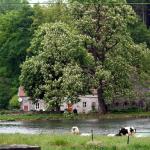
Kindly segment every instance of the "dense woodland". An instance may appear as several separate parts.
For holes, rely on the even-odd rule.
[[[97,89],[98,93],[98,98],[102,113],[107,113],[107,104],[117,99],[134,99],[144,98],[150,95],[149,86],[150,64],[150,31],[143,22],[141,18],[137,15],[130,5],[126,5],[125,0],[117,0],[113,1],[105,0],[74,0],[67,3],[63,3],[59,0],[55,0],[53,4],[46,5],[38,5],[30,6],[26,0],[11,0],[11,5],[9,0],[0,0],[0,79],[0,108],[9,108],[9,103],[13,106],[15,102],[10,102],[16,98],[17,91],[20,84],[24,86],[27,93],[32,99],[41,98],[47,101],[53,107],[55,107],[59,110],[60,103],[64,100],[74,102],[78,101],[78,95],[90,93],[91,89]],[[124,3],[124,5],[114,4],[119,2]],[[146,93],[141,92],[142,88]]]

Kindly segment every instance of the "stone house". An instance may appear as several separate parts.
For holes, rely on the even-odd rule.
[[[86,96],[81,96],[79,97],[80,101],[72,105],[70,105],[71,109],[72,112],[75,108],[76,109],[78,113],[87,113],[94,112],[98,111],[98,99],[97,95],[84,95]],[[62,111],[63,111],[68,109],[68,105],[67,103],[63,103],[60,108]]]
[[[19,96],[18,100],[20,103],[20,109],[26,112],[31,111],[42,111],[40,110],[45,111],[47,107],[47,105],[44,100],[39,100],[41,99],[36,100],[35,102],[31,101],[30,97],[26,96],[25,92],[23,87],[21,87],[23,86],[19,87],[18,92],[18,98]]]
[[[97,94],[92,93],[94,94],[93,95],[89,95],[81,96],[79,97],[80,101],[77,103],[69,105],[70,104],[64,103],[62,104],[60,108],[61,112],[62,111],[68,110],[69,106],[71,109],[70,111],[74,111],[72,110],[76,109],[78,113],[87,113],[91,112],[95,111],[94,112],[98,111],[98,101]],[[46,111],[48,106],[44,100],[38,99],[34,102],[32,102],[28,96],[26,96],[25,92],[23,87],[21,87],[23,86],[19,87],[18,94],[18,98],[19,96],[18,100],[20,103],[20,109],[26,112],[31,111]]]

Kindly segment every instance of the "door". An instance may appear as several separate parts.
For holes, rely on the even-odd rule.
[[[25,111],[29,111],[28,106],[29,105],[24,105],[23,111],[24,110]]]

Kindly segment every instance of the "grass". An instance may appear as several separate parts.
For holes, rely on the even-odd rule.
[[[10,121],[27,120],[51,120],[56,119],[60,120],[65,119],[96,119],[111,119],[130,118],[141,118],[150,117],[150,112],[118,112],[110,113],[103,115],[97,114],[99,113],[88,114],[72,115],[69,116],[69,115],[66,116],[62,114],[43,114],[37,113],[39,114],[31,113],[19,113],[17,114],[9,112],[5,113],[1,113],[0,111],[0,120],[6,121]]]
[[[47,114],[25,114],[21,113],[23,114],[4,114],[0,115],[0,120],[6,121],[10,121],[25,120],[42,120],[57,119],[61,119],[62,117],[62,115],[60,114],[51,114],[53,115]]]
[[[82,137],[78,135],[69,135],[71,134],[65,135],[49,135],[45,134],[35,135],[12,134],[0,134],[0,144],[20,144],[37,145],[41,146],[42,150],[150,150],[150,146],[149,141],[150,143],[150,137],[145,138],[141,138],[131,137],[130,140],[130,144],[127,144],[127,137],[114,137],[98,136],[94,137],[94,141],[92,143],[91,138],[92,137]]]

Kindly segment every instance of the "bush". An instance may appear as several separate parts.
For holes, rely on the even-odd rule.
[[[14,95],[9,102],[9,107],[15,109],[19,109],[20,107],[19,101],[18,100],[18,96],[16,95]]]
[[[75,119],[75,117],[74,113],[71,113],[67,111],[65,111],[63,115],[64,115],[65,118],[71,119]]]

